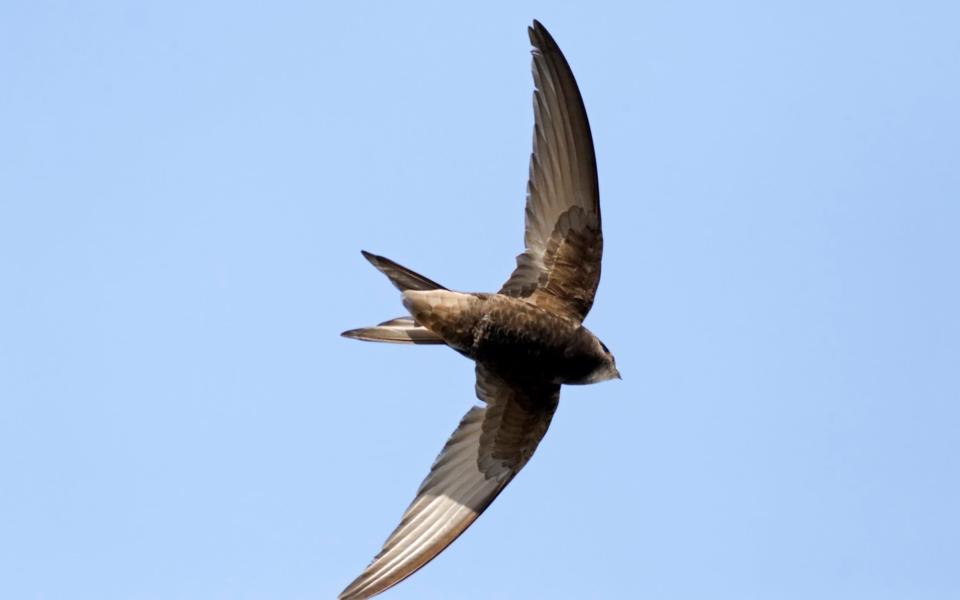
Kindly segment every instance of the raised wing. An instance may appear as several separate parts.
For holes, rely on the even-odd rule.
[[[477,364],[477,396],[488,405],[470,409],[446,444],[420,487],[414,500],[405,512],[399,525],[389,537],[380,552],[362,574],[341,593],[340,600],[370,598],[408,577],[435,557],[469,527],[529,460],[546,431],[558,404],[559,385],[549,385],[534,389],[522,389],[506,382]]]
[[[602,252],[601,220],[596,162],[588,119],[573,73],[553,38],[539,22],[535,21],[528,33],[533,46],[534,106],[535,122],[526,207],[525,252],[517,257],[517,267],[499,293],[526,299],[539,306],[581,321],[591,308],[600,277]]]

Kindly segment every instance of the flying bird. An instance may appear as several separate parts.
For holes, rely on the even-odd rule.
[[[534,106],[535,124],[526,203],[525,250],[517,258],[516,268],[498,293],[465,293],[453,291],[390,260],[364,251],[363,255],[399,289],[408,314],[374,326],[346,331],[342,336],[366,341],[446,345],[475,362],[476,395],[485,405],[471,407],[445,445],[396,528],[368,567],[340,594],[340,600],[369,598],[395,585],[428,563],[467,529],[527,463],[546,432],[557,407],[561,384],[589,384],[620,377],[612,353],[582,322],[593,304],[601,273],[602,237],[596,162],[588,118],[574,76],[559,47],[543,25],[535,21],[528,31],[533,50]]]

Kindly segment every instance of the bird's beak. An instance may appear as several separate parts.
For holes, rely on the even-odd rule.
[[[616,377],[618,380],[622,380],[622,377],[618,369],[616,369]]]

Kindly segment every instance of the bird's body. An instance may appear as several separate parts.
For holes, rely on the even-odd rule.
[[[445,290],[403,292],[403,302],[416,322],[439,335],[447,345],[507,379],[520,382],[529,381],[569,384],[591,383],[591,377],[599,371],[601,377],[608,362],[598,339],[580,323],[525,301],[500,294],[462,293]]]
[[[526,206],[525,251],[517,257],[517,267],[498,293],[464,293],[451,290],[384,257],[365,252],[364,256],[400,290],[409,315],[343,333],[345,337],[378,342],[445,345],[476,362],[476,395],[485,405],[471,407],[447,442],[396,529],[364,572],[341,593],[340,600],[369,598],[405,579],[440,553],[474,521],[528,462],[547,430],[559,400],[560,385],[595,383],[620,376],[611,353],[582,323],[592,305],[600,277],[603,244],[595,156],[586,112],[571,70],[552,37],[536,20],[529,31],[533,53],[535,131]]]

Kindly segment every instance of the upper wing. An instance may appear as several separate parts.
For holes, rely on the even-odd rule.
[[[471,408],[448,441],[421,485],[414,500],[405,512],[399,525],[389,537],[380,552],[362,574],[341,593],[340,600],[370,598],[401,581],[429,562],[469,527],[528,461],[548,428],[559,399],[559,385],[550,385],[537,389],[521,389],[502,380],[477,364],[477,396],[488,406]]]
[[[539,22],[535,21],[528,33],[533,46],[534,106],[535,122],[526,207],[525,252],[517,257],[517,267],[499,293],[528,299],[536,305],[582,321],[592,305],[600,277],[602,250],[601,220],[595,154],[587,115],[572,71],[553,38]]]

